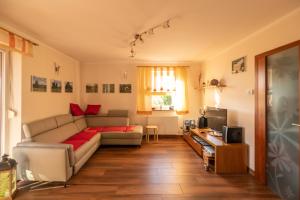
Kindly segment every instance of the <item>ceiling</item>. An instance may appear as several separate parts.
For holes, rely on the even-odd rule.
[[[49,45],[83,62],[94,62],[111,59],[129,59],[130,51],[129,43],[133,38],[134,33],[140,32],[171,18],[171,28],[157,30],[155,34],[145,38],[144,44],[138,44],[136,48],[136,55],[135,59],[153,61],[200,61],[219,52],[223,49],[290,12],[300,6],[300,0],[28,0],[24,1],[18,0],[0,0],[0,21],[15,27]]]

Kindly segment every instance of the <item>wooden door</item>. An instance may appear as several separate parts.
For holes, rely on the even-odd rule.
[[[283,199],[299,199],[299,125],[299,93],[300,83],[299,79],[300,67],[300,40],[292,43],[275,49],[256,56],[256,68],[255,72],[256,80],[255,111],[255,176],[258,181],[267,185]]]

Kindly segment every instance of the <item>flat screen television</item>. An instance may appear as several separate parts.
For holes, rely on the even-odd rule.
[[[222,132],[222,128],[227,125],[227,109],[218,108],[212,107],[207,107],[206,110],[205,117],[207,118],[208,126],[209,128],[213,129],[213,130],[218,132]]]

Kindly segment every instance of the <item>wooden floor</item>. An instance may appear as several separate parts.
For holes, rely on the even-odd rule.
[[[126,200],[190,200],[213,199],[278,199],[264,186],[257,184],[252,176],[248,175],[232,175],[222,176],[204,171],[201,159],[195,153],[185,142],[182,138],[160,138],[158,143],[143,144],[141,148],[133,147],[100,147],[98,151],[94,154],[77,175],[70,180],[70,187],[39,191],[18,193],[16,200],[28,199],[44,200],[48,199],[71,200],[107,200],[111,199]]]

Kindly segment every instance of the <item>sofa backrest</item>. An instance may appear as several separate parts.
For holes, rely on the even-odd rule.
[[[88,126],[89,127],[106,126],[128,126],[129,124],[129,118],[127,117],[117,117],[99,116],[90,116],[86,117],[86,122]]]
[[[81,131],[87,128],[87,125],[86,120],[84,116],[74,116],[73,119],[74,117],[74,122],[77,127],[79,131]]]
[[[50,130],[56,129],[58,127],[57,124],[55,117],[50,117],[48,118],[47,118],[35,121],[30,123],[24,124],[23,123],[23,128],[24,134],[26,138],[31,138],[37,135],[41,134]]]
[[[79,132],[80,130],[76,125],[74,122],[74,117],[70,114],[63,114],[65,115],[60,115],[40,120],[39,120],[29,123],[23,125],[24,134],[27,139],[29,138],[34,141],[38,142],[53,143],[58,143],[63,141],[75,134]],[[84,118],[81,119],[84,120]]]
[[[75,134],[83,130],[88,127],[105,126],[125,126],[129,125],[128,111],[114,110],[108,114],[104,115],[82,116],[73,116],[69,114],[60,115],[28,123],[23,125],[23,129],[26,139],[30,139],[37,142],[52,143],[58,143],[63,141]]]

